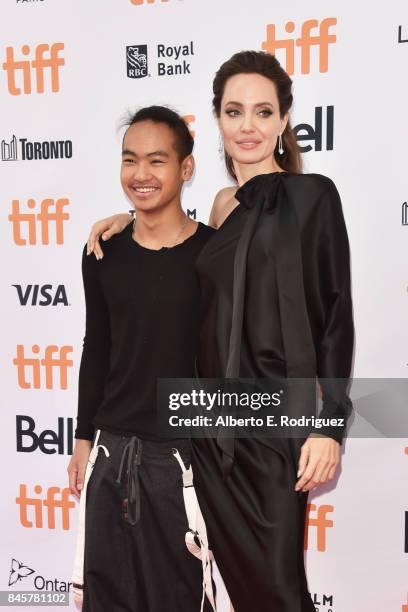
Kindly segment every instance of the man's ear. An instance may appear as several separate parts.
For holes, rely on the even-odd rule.
[[[193,175],[195,167],[195,162],[194,158],[192,154],[190,154],[183,160],[182,165],[182,177],[184,181],[187,181],[191,179]]]

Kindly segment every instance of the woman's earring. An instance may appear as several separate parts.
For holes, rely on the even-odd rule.
[[[224,156],[224,142],[223,137],[221,132],[219,132],[218,153],[219,152],[220,157],[223,158]]]
[[[284,152],[283,146],[282,143],[282,133],[279,133],[278,140],[278,151],[281,156]]]

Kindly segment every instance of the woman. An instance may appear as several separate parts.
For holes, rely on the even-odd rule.
[[[222,65],[215,76],[213,105],[224,144],[227,169],[238,185],[218,192],[209,221],[218,230],[201,252],[197,264],[202,290],[204,310],[197,367],[201,377],[301,378],[320,379],[323,395],[322,417],[348,417],[351,409],[345,386],[351,370],[353,332],[348,242],[339,195],[332,181],[319,174],[301,174],[299,150],[289,122],[289,113],[292,103],[291,80],[274,57],[262,52],[239,52]],[[344,428],[324,427],[310,432],[307,438],[233,439],[194,439],[192,462],[197,493],[215,557],[236,612],[315,612],[307,586],[303,557],[303,542],[308,491],[333,478],[337,466]],[[94,239],[108,227],[107,238],[129,222],[120,216],[112,227],[112,219],[96,225],[90,237],[89,250],[102,254]]]

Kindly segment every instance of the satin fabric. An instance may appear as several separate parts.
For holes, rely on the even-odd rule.
[[[336,187],[330,179],[318,174],[297,175],[284,172],[258,176],[246,183],[236,194],[239,203],[204,248],[197,261],[203,300],[203,317],[197,366],[198,375],[209,378],[228,377],[268,378],[283,377],[319,378],[323,388],[323,417],[349,415],[351,406],[346,391],[351,368],[354,335],[350,286],[349,247],[340,199]],[[208,530],[211,546],[236,612],[314,612],[314,605],[308,591],[303,559],[303,544],[307,493],[294,492],[300,448],[305,439],[227,439],[220,436],[216,439],[193,439],[192,461],[197,493]],[[342,441],[344,431],[327,427],[316,431]]]
[[[298,175],[277,172],[255,177],[243,185],[235,194],[240,203],[205,247],[197,261],[204,304],[204,319],[201,332],[197,368],[201,377],[263,377],[286,376],[292,378],[319,378],[323,392],[322,417],[349,417],[352,405],[346,393],[351,368],[354,334],[350,285],[349,246],[339,195],[333,182],[320,174]],[[220,446],[229,459],[226,471],[230,470],[233,457],[233,439],[219,439]],[[341,443],[345,428],[327,427],[317,431],[332,437]]]

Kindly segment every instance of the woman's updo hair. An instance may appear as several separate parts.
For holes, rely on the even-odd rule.
[[[220,117],[222,99],[227,81],[232,77],[239,74],[258,74],[271,80],[275,85],[279,102],[280,116],[283,117],[290,109],[293,103],[292,86],[292,80],[282,67],[276,57],[262,51],[242,51],[235,54],[228,60],[222,64],[215,76],[213,83],[213,107],[216,117]],[[284,170],[295,173],[301,173],[302,166],[299,147],[289,121],[282,135],[282,141],[284,152],[281,156],[278,151],[278,142],[274,152],[275,160]],[[225,161],[228,172],[233,179],[237,179],[231,158],[225,151]]]

